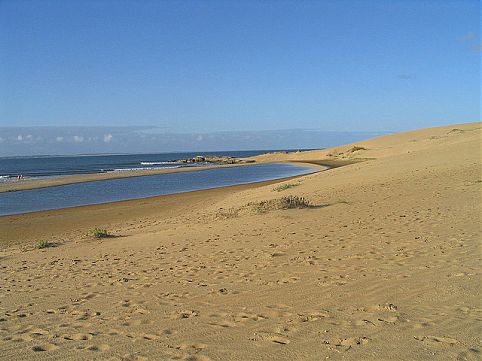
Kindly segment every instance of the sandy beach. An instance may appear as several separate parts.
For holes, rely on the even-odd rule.
[[[0,217],[0,359],[9,360],[328,360],[479,360],[481,356],[481,138],[481,123],[467,123],[400,133],[318,151],[266,154],[251,158],[257,162],[300,162],[338,166],[328,170],[296,178],[70,209]],[[283,209],[282,199],[289,196],[302,198],[308,203],[299,208]],[[96,239],[86,234],[94,227],[106,228],[113,237]],[[35,246],[43,239],[51,246],[39,249]]]

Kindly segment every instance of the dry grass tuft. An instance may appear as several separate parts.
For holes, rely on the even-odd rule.
[[[52,246],[53,245],[49,242],[45,240],[39,240],[36,245],[35,247],[38,249],[44,249]]]
[[[263,214],[271,211],[280,210],[311,208],[316,208],[325,206],[327,205],[316,206],[303,197],[295,196],[291,195],[279,198],[263,201],[251,202],[239,208],[221,209],[216,213],[215,218],[224,219],[234,218],[242,215],[259,214]]]
[[[299,183],[289,183],[287,184],[283,184],[278,186],[274,188],[273,187],[273,191],[277,191],[278,192],[286,190],[300,185]]]
[[[112,237],[112,235],[108,233],[109,232],[105,229],[99,228],[94,228],[88,232],[88,236],[89,235],[95,238],[99,239],[103,238],[107,238]]]
[[[357,151],[366,150],[367,150],[367,148],[358,146],[353,146],[352,148],[347,151],[347,153],[352,153]]]
[[[295,196],[289,196],[283,197],[281,198],[264,201],[247,203],[246,207],[252,210],[256,213],[265,213],[272,210],[278,210],[309,208],[314,207],[311,203],[303,197]]]

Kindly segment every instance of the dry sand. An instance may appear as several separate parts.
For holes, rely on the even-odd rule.
[[[280,191],[273,190],[275,183],[241,186],[97,206],[0,218],[1,249],[0,254],[0,358],[7,360],[278,360],[479,360],[481,356],[481,162],[481,123],[473,123],[408,132],[369,140],[354,144],[329,150],[258,156],[256,161],[366,161],[281,182],[297,186]],[[301,209],[269,209],[263,201],[278,199],[286,195],[304,197],[317,207]],[[94,225],[107,227],[116,237],[98,240],[83,236]],[[41,238],[57,244],[54,248],[36,249],[33,244]]]

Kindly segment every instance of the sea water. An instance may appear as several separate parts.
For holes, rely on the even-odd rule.
[[[233,167],[210,169],[134,177],[113,179],[57,186],[46,188],[0,193],[0,215],[8,215],[25,213],[37,211],[58,209],[78,206],[105,203],[199,190],[240,184],[244,184],[295,176],[312,173],[318,170],[312,167],[295,165],[284,163],[271,163]]]

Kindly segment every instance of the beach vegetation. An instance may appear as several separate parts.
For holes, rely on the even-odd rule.
[[[367,150],[367,148],[359,146],[353,146],[352,148],[348,150],[349,153],[353,153],[354,152],[363,150]]]
[[[299,183],[286,183],[288,184],[283,184],[278,186],[274,188],[273,187],[273,191],[277,191],[278,192],[286,190],[300,185]]]
[[[280,210],[311,208],[318,208],[327,206],[326,204],[322,205],[315,205],[305,198],[297,196],[290,195],[283,197],[274,199],[252,202],[246,204],[239,208],[221,209],[216,213],[216,218],[220,218],[224,219],[233,218],[244,215],[256,214],[259,215],[267,213],[271,211]]]
[[[108,233],[109,232],[105,229],[96,227],[96,228],[93,229],[89,231],[89,235],[95,238],[99,239],[111,237],[112,235]]]
[[[295,196],[290,195],[276,199],[251,203],[247,206],[254,210],[255,213],[260,214],[266,213],[267,211],[274,210],[282,210],[298,208],[310,208],[314,206],[307,200],[303,197]]]
[[[216,217],[216,218],[220,218],[225,219],[233,218],[237,217],[239,213],[239,209],[231,208],[227,209],[221,209],[217,212]]]
[[[35,247],[38,249],[44,249],[52,246],[53,245],[49,242],[45,240],[40,240],[37,242]]]
[[[294,196],[289,196],[285,197],[282,197],[280,200],[281,207],[282,209],[303,208],[308,208],[312,206],[310,202],[306,199],[304,197]]]

